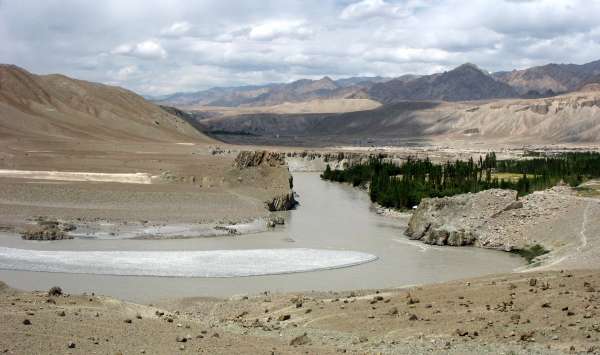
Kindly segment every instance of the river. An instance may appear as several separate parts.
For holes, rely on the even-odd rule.
[[[445,281],[494,273],[510,272],[523,264],[522,258],[506,253],[470,247],[436,247],[409,240],[403,234],[408,219],[381,216],[376,213],[366,193],[347,185],[322,181],[316,173],[294,173],[294,183],[300,204],[297,209],[290,211],[287,225],[268,232],[231,237],[157,240],[100,240],[76,239],[57,242],[43,242],[25,241],[18,238],[0,238],[0,247],[16,248],[30,250],[122,252],[127,251],[137,252],[154,251],[157,258],[183,251],[245,250],[262,249],[299,249],[332,252],[354,251],[376,256],[377,260],[348,267],[307,272],[259,276],[231,277],[174,277],[101,275],[95,274],[5,270],[0,270],[0,279],[14,287],[27,290],[45,290],[57,284],[70,293],[92,292],[138,302],[152,302],[160,299],[199,296],[228,297],[234,295],[253,294],[269,290],[273,292],[342,290],[388,288]]]

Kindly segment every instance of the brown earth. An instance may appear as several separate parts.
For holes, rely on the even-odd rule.
[[[129,221],[205,223],[227,219],[235,222],[268,215],[268,203],[290,193],[289,174],[285,166],[264,166],[242,169],[233,167],[235,152],[222,151],[216,154],[213,140],[199,132],[183,119],[170,114],[126,89],[72,79],[61,75],[34,75],[16,66],[0,65],[0,169],[29,171],[122,174],[142,173],[154,176],[152,185],[127,184],[112,182],[76,182],[40,180],[30,178],[0,177],[0,225],[9,229],[27,224],[38,215],[69,222],[75,220],[93,221],[100,219],[119,223]]]
[[[458,354],[503,353],[559,354],[568,353],[598,353],[600,338],[599,308],[600,272],[588,270],[498,275],[400,290],[392,290],[272,295],[268,293],[248,298],[226,300],[198,298],[167,302],[152,306],[132,304],[94,295],[49,297],[46,292],[21,293],[2,286],[0,292],[0,351],[10,354],[87,354],[91,353],[152,354],[177,353],[244,354],[271,353],[280,354],[387,353],[420,354],[428,352]],[[70,341],[76,347],[67,348]],[[26,319],[32,324],[23,324]]]

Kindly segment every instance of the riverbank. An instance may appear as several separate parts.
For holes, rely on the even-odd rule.
[[[0,231],[18,233],[37,226],[40,220],[57,221],[75,228],[66,233],[74,237],[99,238],[125,238],[211,236],[260,232],[265,231],[273,215],[270,209],[283,209],[289,207],[291,192],[289,171],[282,160],[280,163],[238,167],[235,162],[238,153],[215,148],[207,144],[187,143],[126,143],[54,141],[50,142],[24,141],[13,142],[9,140],[0,143],[3,152],[0,157]]]
[[[273,294],[268,292],[253,296],[228,299],[190,298],[149,305],[132,304],[93,294],[49,296],[46,291],[34,292],[19,292],[0,284],[0,351],[9,354],[42,353],[50,354],[127,353],[161,354],[202,352],[214,354],[274,352],[278,354],[392,353],[412,354],[433,353],[456,354],[507,353],[547,354],[594,353],[599,351],[600,329],[597,300],[600,287],[600,273],[595,270],[564,271],[498,275],[404,289],[313,293]]]
[[[0,279],[15,287],[27,290],[44,289],[59,283],[69,293],[94,292],[136,302],[154,302],[164,298],[202,296],[225,297],[256,294],[267,289],[279,293],[316,290],[321,291],[384,288],[439,282],[500,272],[509,272],[524,265],[524,260],[516,255],[475,248],[450,248],[424,245],[417,241],[412,241],[402,235],[407,226],[409,216],[394,218],[378,214],[367,194],[348,185],[326,182],[314,173],[294,173],[294,184],[300,204],[296,209],[286,212],[286,224],[261,233],[210,238],[162,239],[108,239],[78,238],[53,242],[26,241],[16,237],[0,239],[0,246],[12,249],[55,253],[59,256],[71,251],[76,259],[85,258],[96,252],[104,252],[105,259],[112,255],[127,252],[138,256],[130,261],[137,264],[148,251],[159,255],[144,262],[148,276],[141,277],[129,276],[99,275],[90,270],[85,274],[49,272],[60,266],[60,262],[42,258],[32,260],[38,272],[32,272],[9,254],[1,262],[14,267],[10,270],[0,270]],[[234,279],[220,278],[160,277],[152,273],[166,260],[159,254],[190,253],[213,251],[268,249],[275,252],[298,248],[331,251],[361,252],[379,257],[375,261],[347,268],[290,274],[240,277]],[[196,263],[193,272],[204,275],[207,271],[203,263]],[[175,274],[181,271],[174,263],[162,271]],[[127,275],[126,269],[119,273]],[[263,265],[268,272],[269,265]]]

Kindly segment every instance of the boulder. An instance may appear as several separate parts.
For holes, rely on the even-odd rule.
[[[273,212],[278,211],[284,211],[292,209],[296,206],[297,202],[295,199],[293,191],[289,191],[289,192],[276,196],[271,200],[265,202],[266,206],[268,210]]]

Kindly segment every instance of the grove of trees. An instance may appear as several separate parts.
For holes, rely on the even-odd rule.
[[[423,197],[440,197],[495,188],[516,189],[521,196],[537,190],[542,190],[555,185],[561,181],[576,186],[589,178],[600,177],[600,153],[590,152],[568,153],[538,158],[518,160],[497,160],[495,153],[490,153],[476,161],[472,159],[465,161],[458,160],[437,165],[428,159],[418,159],[410,158],[398,166],[379,157],[370,159],[368,163],[356,165],[344,170],[332,170],[328,164],[321,178],[333,181],[350,183],[354,186],[368,186],[371,200],[383,206],[404,209],[418,205]]]

